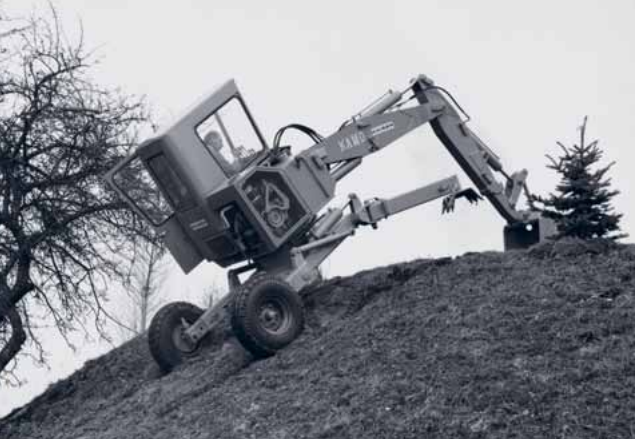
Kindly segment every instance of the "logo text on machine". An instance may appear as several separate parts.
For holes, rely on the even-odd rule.
[[[358,146],[363,143],[381,134],[391,131],[395,128],[394,122],[390,121],[375,126],[370,129],[369,135],[362,131],[358,131],[338,141],[338,145],[341,151],[345,151]]]

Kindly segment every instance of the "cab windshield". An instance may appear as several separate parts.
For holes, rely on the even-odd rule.
[[[196,127],[197,134],[205,147],[229,176],[241,171],[264,150],[264,145],[241,101],[237,98],[232,98],[215,112],[209,116]]]

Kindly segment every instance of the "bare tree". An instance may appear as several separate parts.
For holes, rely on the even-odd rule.
[[[126,319],[129,323],[125,328],[127,332],[136,335],[142,334],[147,329],[150,318],[162,303],[159,296],[162,290],[162,285],[166,277],[166,268],[164,259],[165,247],[159,243],[148,242],[141,245],[137,251],[135,259],[131,267],[130,277],[124,284],[126,291],[132,302],[131,313]]]
[[[224,296],[226,291],[217,283],[214,280],[212,283],[203,289],[201,298],[199,301],[202,307],[206,309],[211,307]]]
[[[97,85],[90,76],[94,58],[84,47],[81,35],[76,42],[70,42],[61,28],[55,10],[48,15],[31,17],[0,33],[0,320],[4,324],[0,339],[5,341],[0,352],[0,371],[4,371],[24,346],[27,336],[37,345],[37,336],[32,329],[42,308],[63,335],[76,328],[81,316],[92,315],[98,330],[102,331],[106,313],[101,302],[113,277],[125,277],[125,262],[138,242],[151,237],[147,227],[103,184],[102,175],[123,157],[136,142],[138,130],[146,126],[148,118],[143,101]]]

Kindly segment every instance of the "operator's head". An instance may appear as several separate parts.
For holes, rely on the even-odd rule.
[[[213,148],[218,151],[220,151],[223,147],[223,141],[221,136],[217,131],[211,130],[206,134],[204,138],[204,142],[209,146]]]

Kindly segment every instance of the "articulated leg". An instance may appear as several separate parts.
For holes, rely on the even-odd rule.
[[[452,176],[421,187],[389,199],[379,199],[367,202],[363,206],[357,201],[356,217],[360,223],[374,225],[379,221],[387,217],[418,206],[448,196],[457,196],[464,192],[461,188],[458,178],[456,176]]]
[[[352,235],[354,231],[354,227],[348,232],[341,232],[327,237],[321,240],[314,242],[314,246],[310,247],[312,243],[293,249],[291,254],[293,269],[285,275],[285,280],[297,290],[299,290],[319,279],[319,273],[318,269],[321,264],[344,240]]]
[[[222,299],[209,308],[190,326],[185,330],[185,336],[189,337],[191,342],[195,345],[216,326],[222,322],[223,314],[225,311],[225,306],[230,303],[233,294],[236,290],[230,290]]]
[[[291,250],[291,257],[293,269],[285,274],[285,280],[295,288],[300,289],[316,279],[318,266],[347,238],[352,235],[357,227],[364,225],[370,225],[374,227],[381,220],[398,213],[443,197],[456,194],[461,192],[460,184],[456,176],[453,176],[421,187],[389,199],[376,199],[362,203],[354,194],[350,196],[350,203],[351,213],[345,216],[341,216],[341,211],[332,211],[324,222],[317,226],[318,231],[314,234],[322,238]],[[328,222],[328,218],[341,218],[338,222],[334,222],[329,229],[324,227]]]

